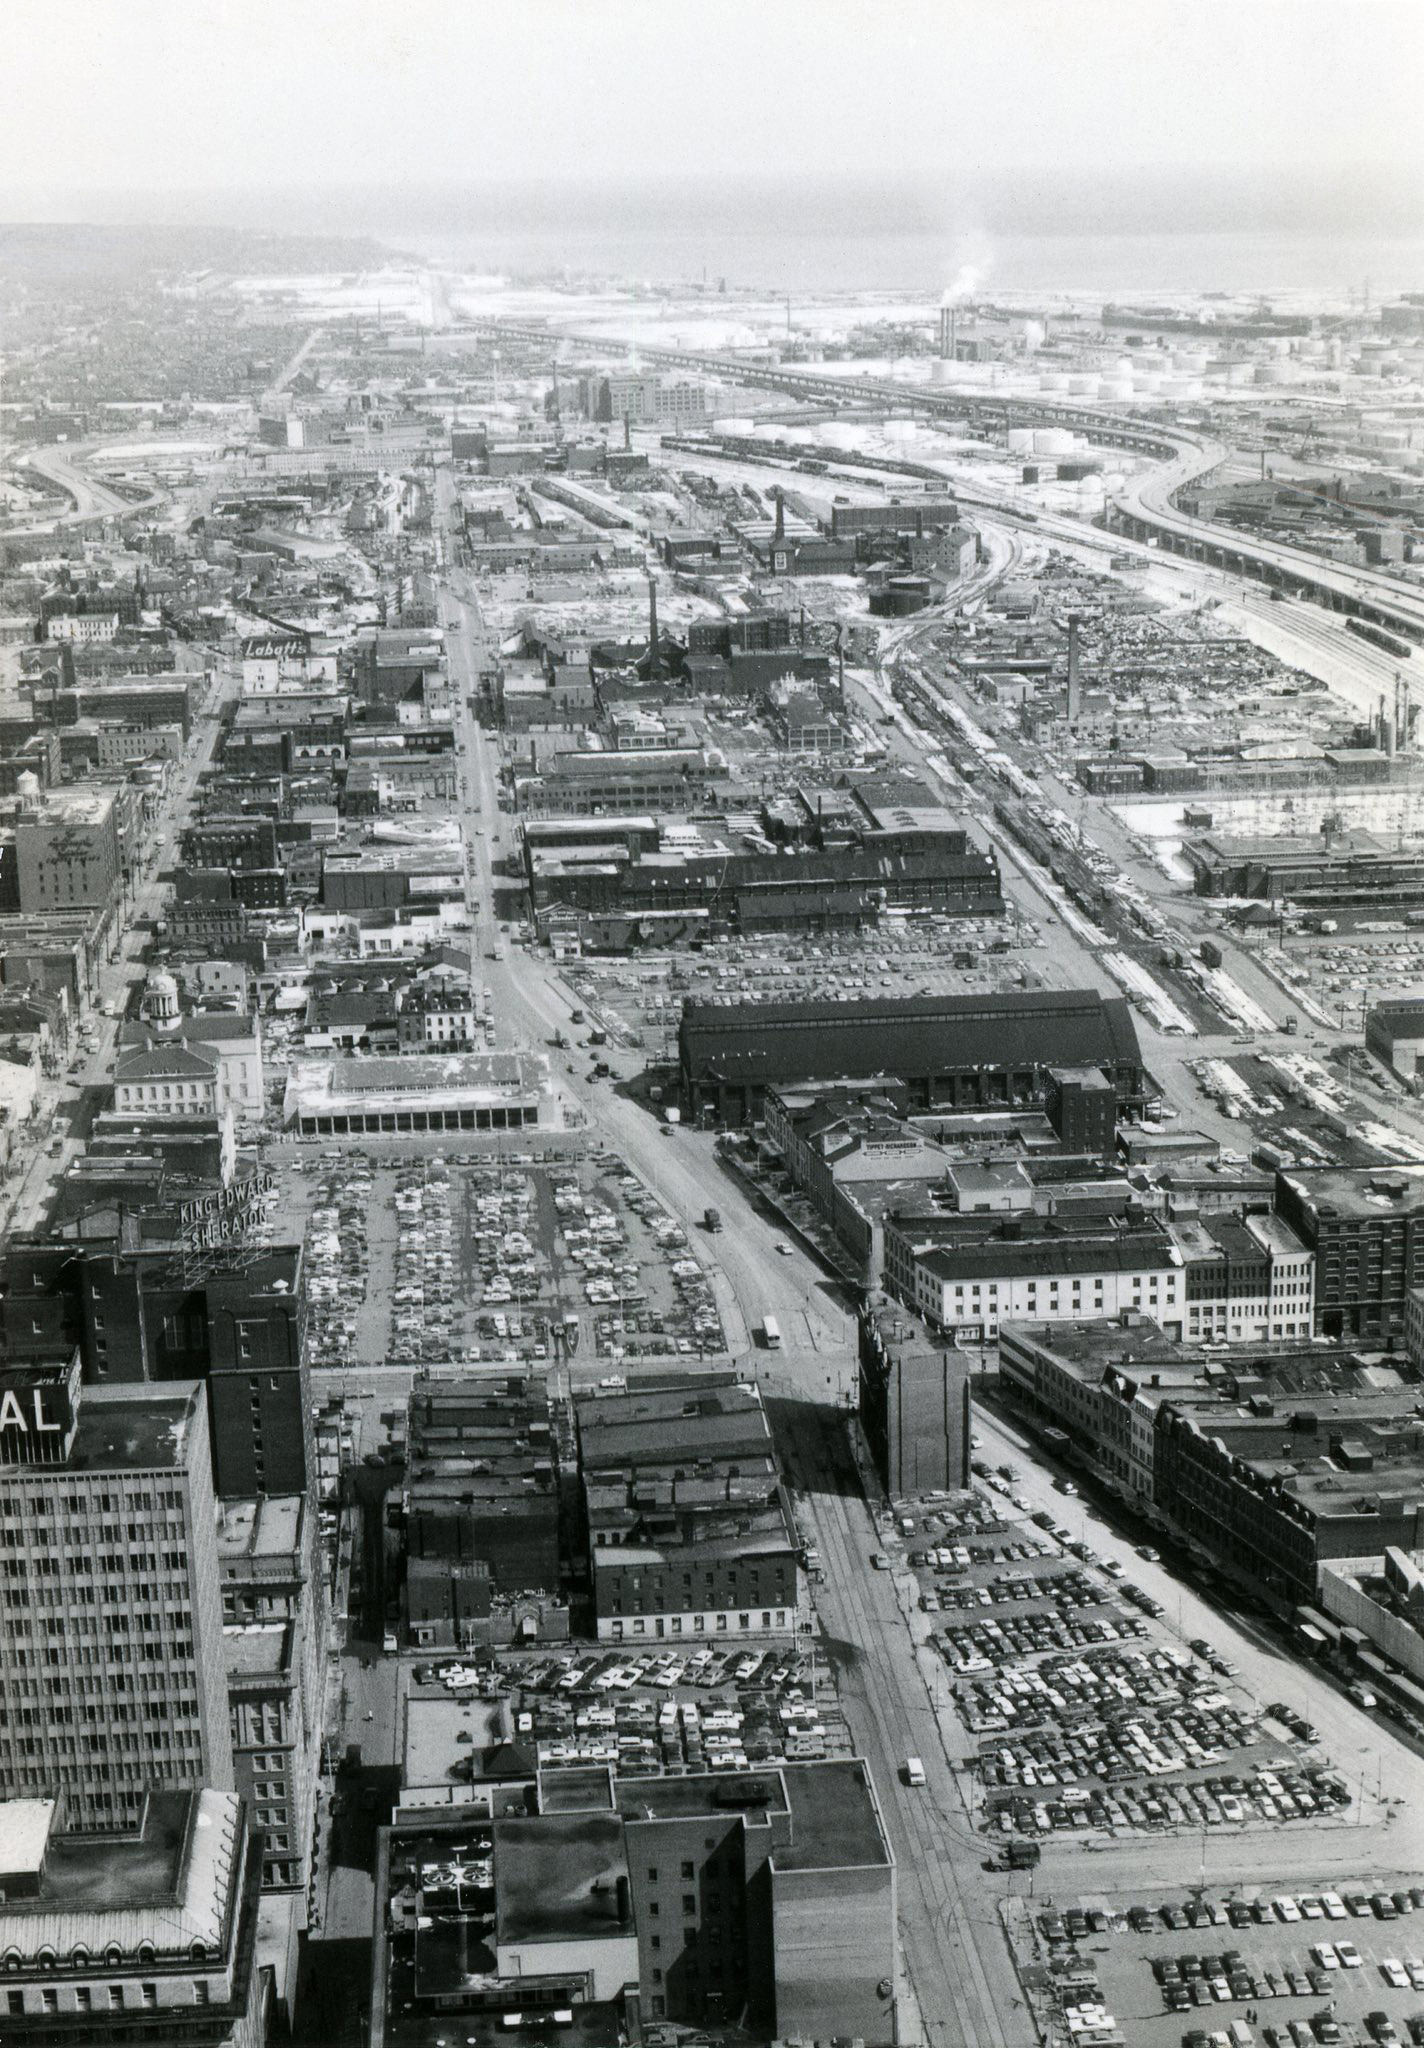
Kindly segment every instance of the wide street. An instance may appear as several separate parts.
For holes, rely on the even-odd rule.
[[[873,1571],[869,1555],[887,1543],[853,1466],[839,1399],[853,1384],[854,1326],[843,1293],[788,1233],[789,1256],[775,1252],[776,1229],[718,1157],[714,1136],[685,1128],[665,1137],[648,1110],[606,1083],[589,1082],[581,1062],[553,1076],[571,1116],[622,1154],[694,1233],[709,1202],[721,1208],[725,1226],[710,1259],[730,1349],[763,1380],[799,1512],[822,1556],[817,1602],[821,1636],[858,1749],[870,1762],[897,1861],[901,1928],[913,1995],[901,1994],[901,2037],[949,2048],[1024,2048],[1033,2038],[998,1913],[1004,1896],[1027,1888],[1024,1876],[985,1873],[986,1841],[972,1829],[958,1762],[965,1749],[933,1651],[918,1649],[928,1630],[908,1625],[912,1589],[907,1574]],[[1083,1500],[1062,1496],[1015,1427],[985,1411],[975,1421],[987,1458],[1014,1462],[1031,1508],[1045,1507],[1123,1566],[1164,1604],[1167,1625],[1185,1638],[1204,1634],[1231,1658],[1259,1699],[1284,1697],[1305,1712],[1358,1796],[1351,1821],[1337,1827],[1144,1840],[1087,1848],[1079,1838],[1046,1849],[1035,1887],[1063,1903],[1082,1896],[1185,1895],[1202,1876],[1223,1888],[1416,1871],[1424,1860],[1424,1760],[1317,1672],[1283,1653],[1272,1638],[1135,1555],[1131,1534],[1115,1535]],[[513,881],[495,871],[514,854],[512,822],[499,805],[498,749],[469,710],[488,642],[472,584],[455,569],[441,591],[461,756],[473,947],[491,998],[500,1043],[545,1051],[556,1029],[568,1030],[571,996],[555,967],[515,945],[501,929],[499,888],[513,901]],[[345,1658],[340,1669],[349,1695],[343,1726],[370,1765],[395,1759],[399,1722],[397,1667]],[[341,1859],[325,1884],[325,1935],[359,1927],[370,1878]],[[1102,982],[1094,951],[1055,923],[1050,939],[1058,965],[1092,986]],[[1195,1086],[1165,1055],[1200,1054],[1206,1042],[1149,1041],[1170,1092]],[[753,1334],[769,1311],[782,1325],[783,1350],[757,1351]],[[927,1785],[908,1787],[902,1765],[910,1753],[926,1762]],[[442,514],[449,517],[449,478],[441,475]]]

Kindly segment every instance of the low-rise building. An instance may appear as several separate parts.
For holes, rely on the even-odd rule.
[[[411,1396],[407,1436],[407,1472],[403,1503],[405,1522],[405,1628],[410,1641],[422,1648],[454,1648],[567,1638],[570,1618],[561,1573],[559,1476],[546,1384],[541,1374],[462,1386],[420,1386]]]
[[[1157,1316],[1174,1334],[1181,1335],[1185,1289],[1181,1254],[1164,1226],[1154,1217],[928,1216],[914,1213],[888,1218],[885,1225],[885,1282],[888,1290],[936,1329],[970,1342],[994,1341],[1007,1320],[1116,1320],[1126,1310]]]
[[[597,1633],[606,1642],[794,1633],[803,1596],[799,1548],[758,1388],[722,1375],[701,1374],[577,1402],[579,1450]]]
[[[1365,1045],[1403,1080],[1413,1083],[1418,1075],[1420,1057],[1424,1052],[1424,998],[1394,997],[1373,1004],[1366,1015]]]
[[[286,1088],[284,1122],[305,1136],[392,1132],[516,1130],[557,1124],[557,1103],[549,1089],[546,1062],[520,1053],[410,1054],[397,1058],[294,1059]]]
[[[1270,1213],[1236,1217],[1225,1215],[1175,1221],[1168,1228],[1183,1258],[1185,1314],[1182,1333],[1188,1342],[1251,1343],[1309,1338],[1314,1332],[1314,1256],[1282,1219]]]

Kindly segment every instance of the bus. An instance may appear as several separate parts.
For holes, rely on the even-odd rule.
[[[774,1317],[770,1315],[765,1315],[761,1332],[765,1348],[772,1350],[780,1350],[782,1341],[779,1326]]]

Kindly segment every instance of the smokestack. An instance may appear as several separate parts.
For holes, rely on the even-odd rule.
[[[1071,730],[1076,730],[1081,710],[1081,698],[1079,664],[1080,660],[1079,647],[1080,614],[1070,614],[1068,622],[1067,722]]]
[[[648,680],[661,680],[662,668],[660,653],[656,590],[656,581],[650,576],[649,581],[649,633]]]
[[[939,312],[939,332],[938,349],[941,359],[952,360],[952,308],[942,305]]]
[[[783,542],[785,537],[784,514],[784,497],[782,491],[778,488],[776,492],[776,508],[773,538],[774,543],[779,544]]]

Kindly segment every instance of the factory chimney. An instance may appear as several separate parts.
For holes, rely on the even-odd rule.
[[[941,359],[953,360],[953,311],[951,307],[942,305],[939,312],[939,354]]]
[[[662,674],[657,607],[656,582],[651,576],[649,582],[649,640],[647,676],[649,680],[661,680]]]
[[[776,508],[773,541],[776,545],[784,542],[785,537],[784,514],[784,497],[782,492],[779,488],[776,492]]]
[[[1374,728],[1375,745],[1383,752],[1385,746],[1386,721],[1385,710],[1385,698],[1382,692],[1378,700],[1378,706]]]
[[[1081,706],[1079,635],[1080,625],[1080,614],[1069,614],[1068,628],[1067,722],[1071,731],[1076,729],[1080,716]]]

